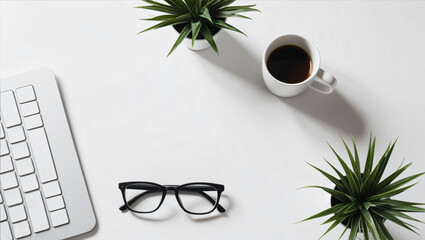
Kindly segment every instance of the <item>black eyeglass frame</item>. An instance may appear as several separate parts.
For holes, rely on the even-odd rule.
[[[217,210],[222,213],[227,211],[219,203],[221,195],[224,190],[224,185],[214,183],[204,182],[194,182],[188,183],[181,185],[162,185],[155,183],[151,182],[137,181],[132,181],[128,182],[123,182],[118,184],[118,187],[121,191],[124,203],[119,209],[122,211],[129,210],[136,213],[141,213],[143,214],[152,213],[158,210],[161,206],[164,201],[168,191],[173,191],[179,205],[186,213],[196,215],[201,215],[208,214],[212,212],[217,209]],[[149,184],[158,188],[162,190],[162,196],[159,204],[154,210],[150,211],[136,211],[129,206],[136,201],[146,193],[146,192],[140,194],[127,201],[125,191],[129,185],[133,184]],[[185,209],[184,205],[180,198],[179,193],[181,189],[192,185],[205,185],[214,188],[217,192],[217,199],[215,200],[205,193],[200,189],[196,190],[194,187],[194,191],[196,191],[206,198],[210,203],[214,205],[210,211],[201,213],[193,212]]]

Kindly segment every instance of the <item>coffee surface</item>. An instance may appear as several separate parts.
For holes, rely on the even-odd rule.
[[[291,45],[284,45],[274,50],[270,55],[267,61],[267,67],[272,76],[280,81],[292,84],[299,83],[307,79],[311,74],[313,66],[311,59],[308,53],[303,49],[297,46]]]

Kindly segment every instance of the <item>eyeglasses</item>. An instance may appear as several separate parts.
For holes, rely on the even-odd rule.
[[[163,202],[168,191],[174,191],[177,201],[180,206],[186,213],[198,215],[207,214],[213,212],[216,208],[219,212],[223,212],[227,211],[219,204],[221,194],[224,190],[224,185],[202,182],[187,183],[179,186],[177,185],[161,185],[150,182],[122,182],[118,186],[122,193],[124,204],[119,209],[122,211],[129,210],[138,213],[152,213],[159,209]]]

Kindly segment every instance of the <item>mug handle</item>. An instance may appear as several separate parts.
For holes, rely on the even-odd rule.
[[[324,94],[328,94],[332,93],[335,88],[337,82],[335,77],[332,75],[326,72],[322,69],[319,69],[316,75],[317,76],[314,76],[313,80],[309,86],[311,88],[319,92]]]

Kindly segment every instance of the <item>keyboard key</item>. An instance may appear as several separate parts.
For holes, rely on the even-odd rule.
[[[1,187],[5,190],[7,190],[18,186],[17,177],[16,179],[16,174],[13,172],[9,172],[7,173],[1,174],[0,177]]]
[[[43,184],[43,188],[45,197],[48,198],[62,194],[60,186],[58,181],[53,181],[51,182],[50,182]]]
[[[12,223],[20,222],[20,221],[28,219],[27,218],[27,217],[24,206],[22,205],[16,205],[18,206],[10,207],[9,210],[10,218]]]
[[[9,148],[5,139],[1,139],[3,140],[0,140],[0,156],[3,156],[9,154]]]
[[[66,209],[62,209],[50,213],[50,215],[53,227],[56,227],[61,226],[65,224],[69,223],[69,220]]]
[[[38,128],[33,130],[28,131],[28,135],[31,143],[34,156],[34,160],[38,170],[40,179],[42,183],[45,183],[57,179],[56,171],[50,149],[46,134],[44,128]]]
[[[5,138],[5,134],[4,130],[3,125],[4,124],[0,123],[0,139],[1,139]]]
[[[33,86],[27,86],[19,88],[16,90],[18,97],[19,103],[24,103],[36,100],[36,97],[35,92]]]
[[[20,160],[19,160],[15,162],[18,174],[20,176],[28,175],[29,174],[34,173],[34,169],[32,161],[30,158],[25,158]]]
[[[38,108],[38,103],[36,101],[32,101],[27,103],[21,104],[21,111],[23,116],[25,117],[36,114],[40,113],[39,106]]]
[[[0,223],[0,239],[3,240],[13,240],[10,227],[8,222],[6,221]]]
[[[20,238],[26,237],[30,235],[31,235],[31,231],[29,226],[28,221],[24,221],[17,223],[13,224],[14,231],[15,237],[19,239]]]
[[[31,191],[38,190],[39,188],[39,186],[36,175],[34,174],[30,175],[29,175],[21,177],[20,179],[23,192],[26,193]]]
[[[0,102],[1,106],[1,110],[3,114],[4,119],[4,123],[7,128],[21,124],[21,120],[19,114],[19,110],[18,110],[14,94],[12,91],[1,92],[1,100]]]
[[[8,155],[0,158],[0,173],[4,173],[13,170],[14,168],[11,157]]]
[[[62,196],[60,195],[55,197],[49,198],[46,200],[48,208],[48,209],[50,212],[55,211],[60,209],[65,208],[65,204]]]
[[[27,131],[28,130],[29,130],[41,127],[43,126],[43,122],[40,114],[36,114],[38,115],[34,115],[27,117],[24,118]]]
[[[27,205],[28,212],[31,220],[34,231],[36,233],[46,230],[50,228],[46,213],[45,207],[42,199],[40,191],[34,191],[36,192],[32,192],[25,194],[25,197]]]
[[[9,142],[13,144],[19,142],[26,140],[26,138],[22,126],[18,126],[10,128],[7,131],[9,139]]]
[[[14,189],[4,191],[4,198],[6,202],[8,207],[14,206],[15,205],[20,204],[23,202],[21,194],[19,189],[18,188],[14,188]]]
[[[0,222],[7,220],[7,217],[4,205],[2,204],[0,204]]]
[[[28,146],[26,142],[22,142],[14,144],[11,146],[13,155],[15,160],[16,160],[31,156],[30,155],[30,154]]]

